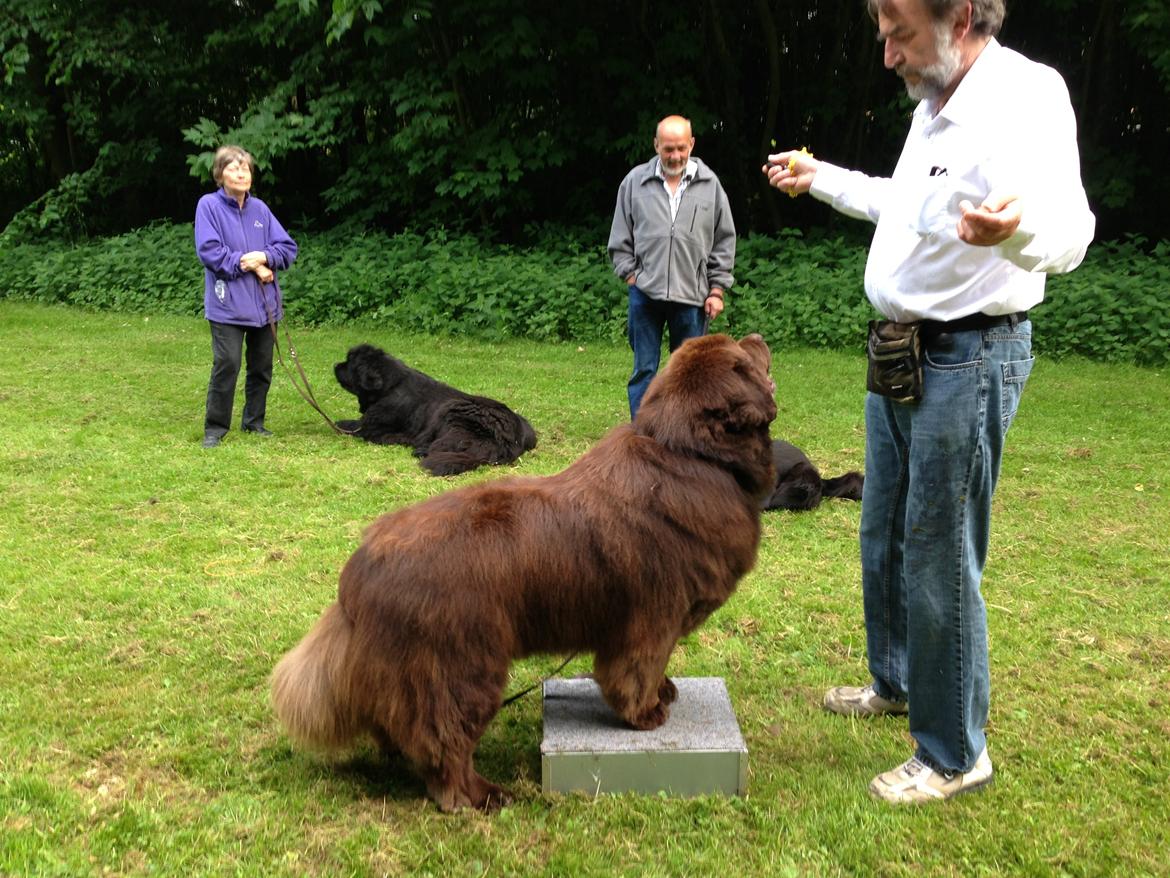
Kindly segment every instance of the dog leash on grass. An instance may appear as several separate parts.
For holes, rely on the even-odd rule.
[[[579,654],[575,652],[567,657],[552,673],[529,686],[523,690],[511,696],[501,703],[501,709],[509,705],[532,691],[554,677],[561,671]]]
[[[284,328],[288,350],[303,383],[303,388],[283,358],[272,307],[269,303],[265,288],[266,284],[260,281],[261,297],[267,314],[269,327],[273,337],[278,360],[298,392],[307,403],[320,414],[335,432],[342,435],[353,435],[353,431],[346,430],[337,425],[325,412],[317,402],[293,344],[287,325]],[[274,275],[272,283],[279,293],[279,287]]]

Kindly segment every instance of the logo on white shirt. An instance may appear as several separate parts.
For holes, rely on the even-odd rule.
[[[254,220],[254,227],[257,228],[263,228],[263,224],[258,220]]]

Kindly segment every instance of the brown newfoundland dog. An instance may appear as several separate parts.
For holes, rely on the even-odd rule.
[[[760,533],[760,505],[774,482],[769,426],[776,412],[768,346],[757,334],[737,342],[724,334],[690,339],[674,353],[649,389],[634,423],[616,427],[580,459],[556,476],[511,478],[458,489],[377,519],[341,572],[337,600],[273,672],[274,709],[293,739],[311,746],[336,749],[367,733],[387,752],[401,752],[423,778],[429,794],[444,812],[468,806],[490,810],[508,801],[504,791],[478,774],[472,763],[477,741],[499,708],[511,661],[535,653],[593,652],[595,678],[614,713],[635,729],[654,729],[665,722],[678,691],[664,673],[675,643],[723,604],[755,561]]]

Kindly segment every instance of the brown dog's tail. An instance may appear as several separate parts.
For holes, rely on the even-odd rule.
[[[272,673],[271,692],[275,712],[291,738],[307,747],[323,749],[341,749],[363,730],[342,692],[345,686],[348,647],[353,634],[352,625],[339,604],[333,603],[301,642],[281,659]]]

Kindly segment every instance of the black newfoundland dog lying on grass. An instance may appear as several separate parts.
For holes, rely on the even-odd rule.
[[[860,472],[852,471],[837,477],[825,479],[801,449],[783,440],[772,441],[772,456],[776,474],[774,488],[763,504],[764,510],[783,509],[802,511],[812,510],[821,503],[822,497],[835,497],[861,501],[864,478]]]
[[[373,345],[363,344],[350,348],[345,361],[335,364],[334,371],[339,384],[358,398],[361,420],[338,421],[340,428],[371,443],[410,445],[424,468],[434,475],[454,475],[487,464],[511,463],[536,445],[537,435],[528,421],[498,401],[464,393],[411,368]]]

